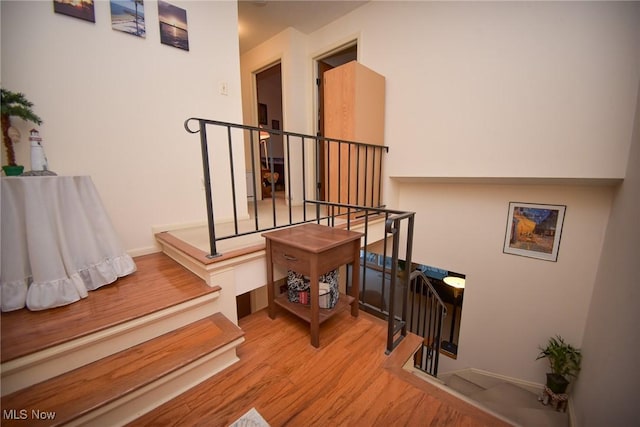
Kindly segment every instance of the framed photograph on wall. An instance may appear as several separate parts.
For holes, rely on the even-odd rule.
[[[267,125],[268,123],[267,110],[267,105],[259,102],[258,107],[258,123],[261,125]]]
[[[95,23],[94,0],[88,0],[78,1],[74,0],[53,0],[54,12],[74,17]]]
[[[186,10],[173,5],[164,1],[158,0],[158,8],[160,31],[160,37],[161,43],[181,49],[189,51],[188,27],[187,22],[187,15]]]
[[[127,0],[111,0],[110,3],[112,26],[113,29],[119,31],[135,35],[142,38],[146,38],[146,29],[144,7],[143,1]]]
[[[558,253],[566,206],[562,205],[537,204],[529,203],[509,202],[509,206],[503,251],[504,253],[518,255],[557,262]]]

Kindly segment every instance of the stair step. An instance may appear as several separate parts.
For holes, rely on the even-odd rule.
[[[536,394],[515,385],[505,382],[503,382],[485,390],[479,391],[470,395],[471,398],[481,403],[486,404],[495,403],[507,407],[513,408],[515,407],[537,409],[543,406],[538,402]]]
[[[122,417],[135,418],[209,377],[237,360],[234,348],[243,341],[244,332],[220,313],[213,315],[64,374],[15,392],[2,398],[3,426],[24,425],[24,418],[33,420],[43,413],[45,419],[38,419],[39,426],[89,422],[98,425],[112,424],[114,420],[123,421]],[[204,371],[189,375],[190,370],[196,370],[218,355],[229,353],[216,370],[207,365]],[[132,414],[131,403],[138,397],[150,399],[154,402],[144,402],[147,407]],[[152,390],[164,387],[173,395],[167,396],[165,391],[159,396],[153,396]],[[192,382],[188,384],[168,384],[173,379],[180,381],[183,377]]]
[[[446,374],[442,376],[449,388],[467,398],[469,402],[493,414],[514,425],[525,427],[568,427],[569,419],[567,414],[554,411],[550,406],[545,406],[538,400],[539,392],[533,391],[531,385],[515,384],[487,373],[483,373],[472,369],[467,369]]]
[[[541,408],[517,408],[512,411],[513,413],[508,414],[508,418],[512,420],[521,426],[526,427],[570,427],[569,419],[567,413],[558,412]]]
[[[459,371],[454,374],[467,381],[476,385],[482,389],[488,389],[504,382],[503,380],[492,376],[481,373],[471,369]]]
[[[2,348],[1,363],[5,363],[69,341],[76,338],[89,335],[139,318],[143,316],[169,309],[179,304],[220,292],[220,287],[207,285],[187,269],[180,267],[169,256],[159,253],[133,258],[139,270],[128,276],[120,278],[112,284],[91,292],[88,297],[70,305],[42,311],[31,311],[26,309],[2,313],[1,335],[0,340]]]
[[[446,380],[446,385],[452,389],[464,395],[469,396],[484,390],[482,387],[456,374],[454,374]]]
[[[1,329],[2,362],[1,367],[1,394],[4,396],[62,374],[152,339],[221,311],[219,300],[222,289],[218,286],[209,286],[196,276],[163,254],[153,254],[135,258],[138,271],[111,284],[90,293],[89,297],[70,305],[53,309],[33,312],[26,309],[2,314]]]

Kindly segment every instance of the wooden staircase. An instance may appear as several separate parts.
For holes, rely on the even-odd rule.
[[[41,312],[19,311],[2,314],[2,426],[31,424],[43,425],[124,425],[238,361],[235,348],[244,341],[244,333],[222,313],[219,301],[222,291],[220,287],[207,286],[197,277],[162,253],[136,258],[137,272],[89,294],[88,298],[71,305]]]

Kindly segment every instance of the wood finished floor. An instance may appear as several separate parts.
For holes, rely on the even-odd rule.
[[[187,300],[201,296],[219,289],[209,287],[199,278],[164,254],[158,253],[134,258],[138,271],[89,293],[88,297],[70,305],[42,311],[30,311],[25,309],[1,314],[0,339],[1,358],[3,362],[64,342],[72,338],[77,338],[138,317],[143,314],[148,314]]]
[[[270,320],[264,310],[239,320],[240,326],[245,332],[245,341],[238,349],[239,362],[198,386],[133,422],[130,426],[227,426],[254,406],[272,426],[504,426],[503,422],[425,382],[401,368],[415,347],[415,341],[408,337],[390,356],[385,356],[386,323],[361,311],[359,318],[352,318],[347,310],[322,324],[320,331],[320,350],[310,346],[307,324],[279,309],[276,320]],[[2,360],[9,360],[43,346],[58,343],[74,336],[80,336],[136,316],[140,313],[157,310],[179,301],[212,292],[201,280],[165,255],[154,254],[136,258],[137,272],[89,294],[88,298],[65,307],[39,312],[24,310],[1,314],[1,339]]]
[[[227,426],[254,406],[272,427],[286,426],[503,426],[507,424],[444,392],[400,368],[417,346],[408,339],[390,356],[385,356],[386,323],[361,311],[359,318],[352,318],[347,310],[321,325],[320,338],[321,348],[317,349],[310,345],[307,324],[280,309],[275,320],[271,320],[264,309],[240,320],[240,326],[245,332],[245,341],[238,349],[239,362],[208,380],[133,422],[128,426]]]

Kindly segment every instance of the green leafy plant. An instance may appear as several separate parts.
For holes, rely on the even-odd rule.
[[[3,88],[1,90],[1,107],[0,116],[3,141],[7,155],[7,162],[9,166],[16,166],[15,153],[13,143],[9,136],[9,129],[11,125],[11,117],[17,117],[30,122],[40,125],[43,121],[32,111],[33,103],[29,102],[23,93],[10,91]]]
[[[581,361],[582,357],[581,350],[576,348],[571,345],[566,343],[559,334],[555,337],[551,337],[545,347],[540,347],[540,352],[536,360],[543,358],[547,358],[549,362],[552,373],[564,377],[568,382],[570,378],[576,378],[580,370]]]

